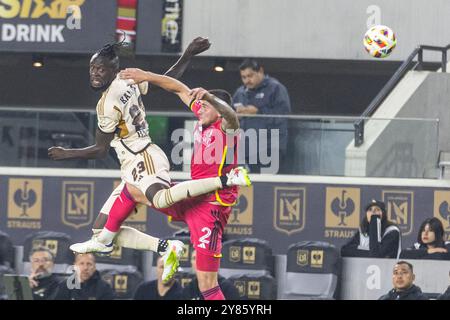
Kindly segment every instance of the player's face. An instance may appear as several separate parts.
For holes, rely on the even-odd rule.
[[[393,285],[395,289],[400,290],[405,290],[409,288],[410,288],[413,283],[415,277],[412,271],[407,264],[398,264],[394,266],[393,275]]]
[[[95,58],[91,60],[89,72],[90,76],[90,84],[93,89],[101,89],[106,87],[114,79],[115,75],[114,69],[110,66],[106,60],[101,58]]]
[[[254,71],[254,70],[250,68],[246,68],[246,69],[240,71],[241,79],[245,87],[252,89],[256,88],[263,80],[264,78],[264,73],[262,68],[258,71]]]
[[[78,270],[77,270],[80,277],[80,282],[84,282],[90,279],[96,270],[95,262],[93,256],[90,254],[85,254],[77,256],[76,260],[75,265]]]
[[[201,102],[203,106],[199,109],[198,113],[199,121],[202,126],[208,126],[212,124],[218,120],[219,116],[218,112],[207,102],[202,100]]]

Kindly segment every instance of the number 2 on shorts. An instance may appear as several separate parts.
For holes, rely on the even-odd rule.
[[[210,243],[210,241],[206,238],[209,238],[211,234],[211,229],[207,227],[205,227],[200,230],[205,233],[204,235],[199,238],[199,243],[197,246],[201,248],[206,249],[206,245]]]

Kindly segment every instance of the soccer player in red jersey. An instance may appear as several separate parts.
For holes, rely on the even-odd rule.
[[[231,107],[231,96],[225,90],[214,90],[208,91],[202,88],[190,89],[179,81],[169,77],[148,72],[133,68],[124,70],[120,74],[121,79],[132,79],[136,84],[146,81],[178,95],[183,102],[194,112],[198,119],[194,132],[194,150],[191,162],[191,176],[193,180],[211,177],[218,177],[237,169],[237,132],[239,125],[237,115]],[[236,202],[238,195],[238,186],[233,186],[177,203],[166,209],[157,209],[171,216],[174,221],[184,221],[188,226],[192,243],[197,253],[196,265],[199,288],[205,300],[223,300],[224,296],[218,284],[218,272],[220,265],[222,242],[222,235],[230,214],[231,208]],[[142,200],[139,195],[140,191],[136,188],[130,188],[130,192],[136,200]],[[251,185],[250,180],[244,175],[247,180],[246,185]]]

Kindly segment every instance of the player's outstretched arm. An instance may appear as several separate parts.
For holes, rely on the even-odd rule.
[[[164,75],[169,76],[178,80],[184,73],[191,60],[191,58],[209,49],[211,45],[208,38],[198,37],[193,39],[184,52],[177,62],[173,66],[168,69]]]
[[[217,111],[223,118],[222,123],[222,128],[224,131],[229,130],[235,130],[239,129],[239,121],[236,113],[233,108],[224,101],[220,99],[203,88],[196,88],[191,90],[189,94],[190,96],[190,100],[194,99],[199,100],[204,100],[209,102]]]
[[[75,149],[68,149],[60,147],[55,146],[48,149],[48,156],[53,160],[62,160],[79,158],[80,159],[98,159],[106,157],[110,147],[110,143],[114,137],[114,133],[105,133],[98,129],[97,128],[96,135],[96,144],[85,148]]]
[[[188,106],[190,102],[190,98],[189,94],[190,90],[186,85],[179,81],[173,78],[167,76],[154,73],[136,68],[128,68],[121,71],[119,75],[121,79],[132,80],[136,83],[140,83],[147,80],[150,84],[155,85],[162,88],[167,91],[177,94],[183,102]]]

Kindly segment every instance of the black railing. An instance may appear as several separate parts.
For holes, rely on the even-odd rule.
[[[447,58],[447,52],[450,48],[450,44],[445,47],[441,47],[425,45],[421,45],[415,49],[405,61],[404,61],[391,78],[376,96],[354,124],[355,132],[355,146],[358,147],[364,143],[364,134],[365,118],[369,117],[374,113],[389,94],[395,87],[407,72],[409,71],[414,59],[417,54],[417,60],[412,69],[416,68],[418,66],[422,66],[423,62],[423,50],[440,51],[442,55],[441,64],[442,72],[446,72]]]

